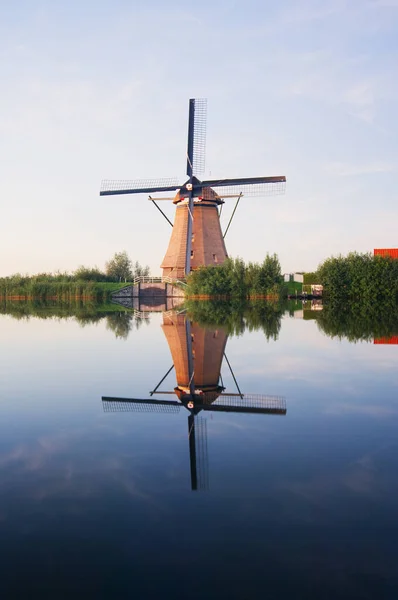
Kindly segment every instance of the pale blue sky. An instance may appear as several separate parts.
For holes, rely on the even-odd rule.
[[[23,0],[13,3],[2,0],[0,24],[0,190],[1,204],[0,241],[0,277],[15,272],[35,272],[76,269],[80,264],[102,267],[115,251],[126,249],[133,259],[149,265],[156,275],[168,243],[170,228],[145,196],[99,197],[100,179],[132,179],[175,176],[184,178],[189,97],[208,97],[206,176],[217,177],[287,175],[286,195],[242,200],[226,240],[229,254],[249,260],[262,260],[267,252],[278,253],[284,271],[314,269],[327,255],[398,246],[396,175],[398,168],[398,0],[339,0],[223,1],[181,2],[106,0],[93,1]],[[233,204],[228,204],[224,213],[226,220]],[[173,206],[162,204],[172,216]]]

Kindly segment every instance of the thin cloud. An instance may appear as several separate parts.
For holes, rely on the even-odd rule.
[[[324,412],[327,414],[338,415],[352,414],[363,415],[374,417],[384,418],[398,415],[398,408],[389,407],[378,405],[354,404],[344,403],[332,404],[334,405],[327,406]]]
[[[394,8],[398,9],[398,0],[373,0],[375,1],[371,2],[370,6],[377,8]]]
[[[346,177],[351,176],[382,173],[392,173],[397,171],[398,165],[393,163],[387,162],[364,164],[357,164],[359,165],[339,162],[334,162],[326,165],[325,170],[335,176]]]

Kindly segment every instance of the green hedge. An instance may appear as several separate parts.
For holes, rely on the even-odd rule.
[[[361,308],[365,306],[376,306],[381,302],[385,305],[395,306],[398,302],[398,260],[390,257],[375,256],[369,253],[365,254],[352,253],[347,256],[331,257],[320,265],[317,272],[320,284],[324,286],[324,298],[333,303],[341,304],[348,302]]]
[[[226,260],[222,265],[201,267],[188,275],[186,292],[187,296],[221,296],[245,299],[252,296],[280,296],[283,286],[280,264],[277,255],[267,255],[262,264],[252,263],[247,264],[240,258]]]

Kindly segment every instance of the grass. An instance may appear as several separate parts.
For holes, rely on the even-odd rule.
[[[28,278],[23,281],[11,281],[7,279],[0,280],[0,298],[56,300],[69,300],[73,298],[82,298],[100,301],[109,300],[112,293],[130,284],[125,283],[82,281],[61,281],[55,282],[42,280],[41,282],[32,278]]]
[[[291,281],[287,282],[284,282],[284,288],[287,289],[287,295],[295,295],[299,295],[302,293],[303,289],[303,284],[299,282]]]

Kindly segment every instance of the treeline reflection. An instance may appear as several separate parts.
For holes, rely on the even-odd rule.
[[[282,317],[289,308],[287,304],[283,304],[276,302],[259,301],[245,302],[211,301],[187,301],[184,305],[191,320],[203,326],[220,327],[224,329],[229,335],[241,335],[246,331],[253,331],[262,330],[267,340],[277,340],[280,332]]]
[[[398,307],[387,304],[380,303],[371,307],[352,307],[349,305],[338,307],[335,305],[324,305],[323,310],[316,313],[316,318],[319,329],[328,336],[334,338],[346,339],[352,342],[363,341],[371,341],[381,338],[390,338],[398,335]]]
[[[3,300],[0,304],[0,314],[5,314],[19,320],[29,320],[30,318],[51,319],[57,320],[62,319],[73,319],[82,327],[95,324],[105,319],[107,329],[113,332],[116,338],[127,339],[131,331],[139,328],[144,324],[148,325],[148,320],[130,310],[121,309],[121,306],[110,303],[94,303],[89,301],[79,300],[68,302],[34,300],[22,301]]]
[[[262,301],[247,302],[243,301],[187,301],[179,310],[187,313],[190,320],[203,327],[216,327],[224,329],[228,335],[240,336],[247,331],[262,331],[267,340],[277,340],[282,326],[282,317],[301,317],[305,320],[316,320],[319,331],[332,338],[346,339],[352,342],[363,341],[370,342],[377,339],[398,336],[398,308],[387,304],[379,303],[371,308],[346,305],[340,306],[326,304],[322,309],[312,310],[305,303],[297,302],[282,303]],[[107,329],[120,339],[127,339],[131,332],[149,324],[151,320],[142,313],[110,303],[96,303],[80,300],[69,302],[49,302],[37,300],[25,301],[2,300],[0,304],[0,314],[5,314],[17,319],[29,319],[33,317],[43,319],[73,319],[82,327],[97,323],[105,319]]]
[[[332,338],[345,338],[351,342],[364,341],[372,341],[382,338],[390,338],[398,335],[398,307],[386,302],[371,307],[343,305],[339,306],[333,304],[322,306],[318,304],[314,306],[299,302],[274,303],[261,301],[248,303],[214,302],[209,301],[201,302],[190,301],[185,304],[187,311],[192,320],[204,326],[216,326],[225,328],[229,334],[241,335],[246,331],[262,330],[267,340],[277,340],[280,332],[282,317],[288,314],[292,317],[302,316],[303,320],[315,320],[321,332]]]

